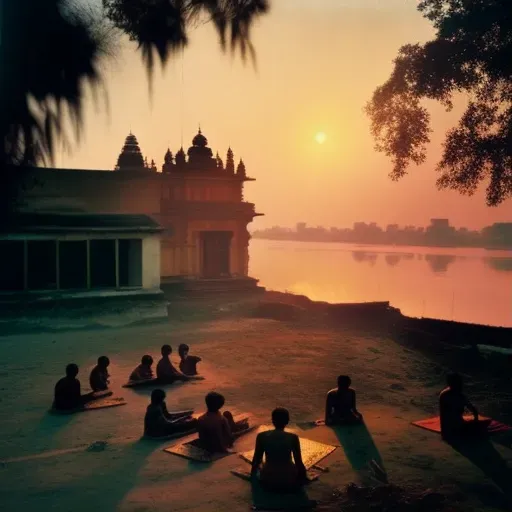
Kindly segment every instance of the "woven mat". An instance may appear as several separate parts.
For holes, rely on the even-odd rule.
[[[299,437],[303,462],[307,470],[311,468],[335,450],[336,450],[336,446],[329,445],[311,440],[301,437]],[[254,455],[254,449],[249,451],[239,454],[245,461],[251,463]],[[261,432],[274,429],[274,427],[269,425],[260,426],[259,432]],[[266,460],[263,457],[263,462]]]
[[[196,445],[199,438],[197,434],[188,438],[182,443],[171,446],[164,449],[165,452],[198,462],[213,462],[235,453],[235,450],[227,453],[212,453]],[[233,434],[236,439],[258,428],[256,424],[246,429]],[[247,414],[241,414],[234,417],[234,421],[239,422],[245,420],[249,420],[251,416]]]
[[[412,422],[412,425],[416,426],[423,429],[438,433],[441,433],[440,420],[439,416],[430,418],[423,420]],[[487,432],[490,434],[511,431],[512,427],[504,424],[493,419],[487,428]],[[473,418],[473,416],[465,416],[465,421],[471,421]],[[483,420],[487,420],[491,418],[483,416],[479,416],[479,419]]]
[[[75,409],[68,410],[64,410],[50,409],[50,412],[53,414],[63,415],[72,414],[79,412],[83,412],[102,409],[116,407],[128,404],[127,403],[124,398],[118,397],[110,398],[100,399],[90,402],[86,404],[82,407]]]

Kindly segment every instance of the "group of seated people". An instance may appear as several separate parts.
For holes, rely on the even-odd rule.
[[[186,413],[168,413],[165,401],[166,395],[163,389],[154,389],[151,395],[151,402],[147,408],[144,420],[144,435],[151,437],[163,437],[181,433],[198,432],[198,445],[210,453],[229,452],[237,435],[249,427],[247,419],[236,423],[230,411],[221,412],[226,399],[217,392],[209,392],[205,398],[207,411],[197,419]],[[256,439],[251,475],[258,478],[263,486],[273,491],[291,491],[303,485],[308,481],[305,467],[302,460],[299,438],[296,434],[284,431],[290,419],[288,410],[278,407],[271,414],[274,430],[259,433]],[[447,387],[440,393],[439,402],[441,433],[444,439],[450,441],[457,439],[485,435],[490,421],[479,419],[478,411],[463,393],[463,381],[459,374],[449,374],[447,378]],[[325,412],[325,424],[330,426],[362,424],[364,420],[356,405],[356,394],[349,376],[341,375],[337,379],[338,386],[327,393]],[[66,367],[66,376],[56,384],[54,408],[71,409],[90,401],[92,394],[81,395],[78,378],[78,365],[71,364]],[[183,371],[195,372],[195,366],[200,359],[195,357],[189,367],[185,363],[188,357],[188,347],[182,345],[179,350],[182,361],[179,372],[172,364],[169,357],[172,352],[170,345],[163,345],[162,357],[157,366],[157,376],[168,382],[187,379],[189,375]],[[109,359],[102,355],[90,375],[90,385],[93,392],[108,390],[109,380],[108,368]],[[152,378],[151,361],[143,359],[143,363],[132,374],[130,378]],[[474,417],[473,421],[464,420],[465,409],[471,411]]]
[[[82,395],[80,382],[77,377],[79,369],[75,363],[68,364],[66,368],[66,376],[60,379],[55,386],[53,408],[57,410],[72,410],[78,408],[95,399],[105,396],[97,393],[109,390],[110,379],[108,368],[110,364],[109,357],[101,356],[97,359],[97,364],[90,373],[89,382],[92,392]],[[170,359],[172,348],[169,344],[161,347],[162,357],[157,365],[156,371],[158,382],[165,384],[171,384],[177,381],[187,381],[197,375],[197,363],[201,361],[200,357],[189,355],[189,347],[185,344],[181,344],[178,349],[180,357],[179,370],[175,368]],[[153,358],[148,355],[144,355],[141,362],[130,375],[130,381],[141,381],[154,379],[154,375],[152,370]]]
[[[194,356],[189,354],[189,346],[185,344],[179,345],[178,352],[180,357],[179,370],[172,364],[170,357],[172,353],[172,347],[168,344],[161,346],[161,358],[156,367],[156,377],[161,383],[170,384],[177,381],[183,381],[190,380],[190,378],[197,375],[197,364],[201,361],[200,357]],[[141,364],[136,367],[131,374],[129,380],[133,382],[138,381],[150,380],[155,378],[152,367],[153,363],[153,358],[149,355],[144,355],[141,360]]]

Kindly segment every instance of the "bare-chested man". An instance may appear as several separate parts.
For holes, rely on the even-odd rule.
[[[444,439],[449,440],[470,436],[484,436],[491,420],[480,420],[477,409],[467,398],[463,392],[463,381],[461,376],[455,373],[447,375],[447,387],[440,393],[439,400],[440,413],[441,433]],[[473,415],[474,419],[470,421],[464,420],[464,412],[467,408]]]
[[[299,438],[296,434],[284,431],[289,421],[289,412],[283,408],[276,408],[272,413],[272,422],[275,429],[259,433],[256,439],[256,443],[252,466],[251,476],[255,479],[259,475],[260,482],[265,489],[275,492],[290,492],[299,488],[307,482],[306,469],[303,463]],[[263,456],[265,456],[265,462],[262,466]]]
[[[357,409],[356,404],[356,395],[355,390],[351,388],[351,380],[349,376],[343,375],[338,376],[338,387],[329,391],[327,395],[325,411],[325,421],[326,425],[334,425],[353,424],[362,423],[363,420],[362,415]]]

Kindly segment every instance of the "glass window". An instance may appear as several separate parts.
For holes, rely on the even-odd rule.
[[[142,287],[142,239],[119,239],[119,287]]]
[[[0,257],[1,261],[0,270],[0,291],[20,291],[24,289],[24,242],[21,240],[0,240]]]
[[[29,290],[47,290],[56,289],[57,285],[56,250],[56,240],[29,240],[27,243],[27,277]]]
[[[59,241],[59,285],[60,289],[87,289],[87,242],[84,240],[76,241]]]
[[[90,241],[90,262],[91,284],[91,288],[116,288],[116,273],[115,250],[115,240],[111,239],[94,239]]]

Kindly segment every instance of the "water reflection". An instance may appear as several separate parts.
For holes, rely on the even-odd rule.
[[[445,273],[450,265],[455,262],[456,256],[451,255],[437,254],[426,254],[425,259],[429,265],[431,270],[436,273]]]
[[[261,285],[271,289],[307,295],[313,300],[337,302],[389,301],[408,315],[421,316],[495,325],[512,326],[512,253],[504,251],[489,251],[482,249],[464,249],[408,247],[406,251],[390,246],[364,246],[349,244],[256,240],[250,242],[250,275],[260,280]]]
[[[512,258],[503,257],[499,258],[492,257],[488,257],[484,259],[488,266],[493,269],[500,272],[512,272]]]

